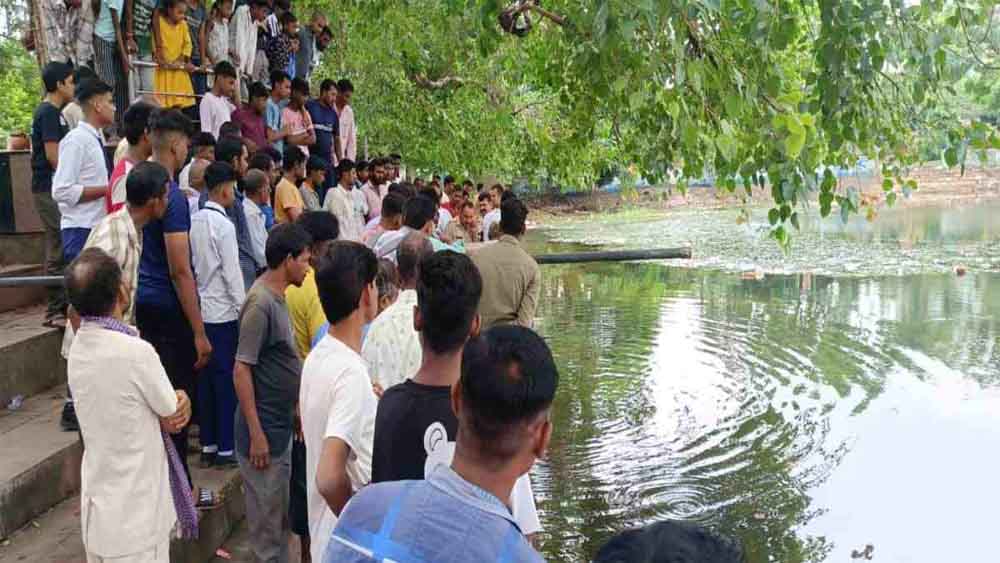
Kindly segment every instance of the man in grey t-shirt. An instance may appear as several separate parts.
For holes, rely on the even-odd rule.
[[[291,223],[277,226],[270,232],[265,249],[268,268],[250,289],[240,314],[240,333],[236,356],[234,379],[239,406],[235,419],[235,442],[237,458],[246,489],[246,509],[250,535],[250,549],[256,561],[288,561],[288,511],[292,431],[299,426],[294,419],[301,373],[301,362],[297,355],[284,296],[285,289],[290,285],[301,286],[309,267],[311,237],[301,226]]]

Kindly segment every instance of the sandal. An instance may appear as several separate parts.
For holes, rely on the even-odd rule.
[[[215,508],[219,506],[221,502],[215,492],[208,489],[199,488],[195,506],[200,510],[207,510]]]

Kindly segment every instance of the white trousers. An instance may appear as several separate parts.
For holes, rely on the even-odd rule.
[[[170,540],[168,538],[150,549],[138,553],[117,557],[104,557],[87,552],[87,563],[169,563]]]

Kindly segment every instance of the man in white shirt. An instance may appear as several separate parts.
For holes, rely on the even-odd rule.
[[[338,166],[339,179],[338,184],[329,190],[325,196],[323,208],[337,217],[340,228],[340,240],[346,240],[360,242],[364,231],[364,221],[358,214],[356,207],[356,201],[353,194],[353,189],[355,166],[353,160],[343,159]]]
[[[97,79],[87,79],[76,87],[76,95],[84,111],[84,120],[60,141],[58,163],[52,181],[52,197],[58,204],[61,215],[61,233],[64,261],[71,262],[81,251],[92,228],[106,215],[105,199],[109,186],[109,174],[104,149],[105,144],[102,129],[114,123],[115,108],[111,87]]]
[[[171,442],[162,436],[161,429],[174,433],[186,425],[190,416],[190,403],[184,391],[174,391],[155,350],[121,319],[130,298],[122,282],[122,272],[116,261],[99,248],[87,248],[66,270],[66,286],[69,300],[83,320],[72,346],[67,364],[69,384],[77,400],[77,414],[86,448],[82,460],[80,506],[82,537],[88,562],[133,561],[168,563],[171,532],[179,517],[187,533],[198,527],[191,494],[184,484],[174,491],[171,486],[171,473],[183,484],[183,471]]]
[[[245,299],[245,287],[240,267],[236,228],[224,210],[234,204],[237,175],[235,169],[226,162],[214,162],[205,170],[205,182],[209,190],[205,206],[192,217],[190,234],[192,261],[197,284],[205,330],[213,350],[208,363],[198,377],[198,402],[202,464],[208,466],[235,467],[237,463],[234,452],[233,422],[236,406],[233,373],[239,329],[238,319],[240,310]]]
[[[377,402],[368,374],[360,355],[363,327],[377,315],[379,295],[375,280],[379,264],[372,251],[358,242],[337,241],[317,264],[316,281],[324,311],[330,323],[328,334],[312,349],[303,366],[299,400],[306,449],[308,509],[312,561],[321,561],[339,514],[353,494],[369,483],[371,475],[371,451]]]
[[[231,100],[235,91],[237,78],[235,69],[232,64],[226,61],[221,61],[214,66],[214,79],[212,90],[203,96],[199,106],[200,123],[202,132],[211,133],[215,139],[219,138],[221,128],[224,123],[229,122],[235,107]]]
[[[258,169],[251,169],[246,174],[243,185],[245,198],[243,204],[254,255],[254,259],[258,272],[266,268],[266,258],[265,251],[268,232],[266,226],[266,219],[262,207],[270,202],[270,180],[266,171]]]
[[[433,246],[424,233],[414,231],[405,238],[398,248],[397,257],[401,291],[396,302],[388,308],[371,323],[361,354],[365,361],[373,382],[386,389],[398,384],[413,376],[419,368],[422,356],[419,335],[413,327],[414,308],[417,303],[416,285],[419,272],[419,265],[423,259],[433,253]]]
[[[503,185],[496,184],[489,189],[488,193],[491,209],[483,216],[482,227],[482,241],[487,242],[491,240],[496,240],[490,238],[490,231],[494,224],[498,224],[501,218],[500,204],[504,191]],[[482,201],[481,195],[479,200]]]
[[[251,77],[254,72],[257,50],[258,36],[260,25],[267,16],[269,8],[267,0],[253,0],[236,8],[231,18],[229,27],[230,37],[230,50],[234,56],[234,62],[238,73],[245,77]],[[240,84],[249,85],[244,79]],[[246,99],[245,95],[241,98]]]

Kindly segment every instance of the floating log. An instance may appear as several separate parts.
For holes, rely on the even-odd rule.
[[[586,252],[538,255],[533,258],[540,264],[563,264],[593,262],[611,262],[645,260],[686,259],[690,259],[692,255],[690,248],[674,248],[670,249],[660,249]],[[0,277],[0,288],[25,287],[55,287],[63,285],[63,276],[17,276],[15,277]]]
[[[690,248],[670,248],[666,249],[629,250],[615,251],[602,251],[538,255],[533,258],[540,264],[561,264],[595,262],[608,262],[650,260],[688,259],[693,255]]]

